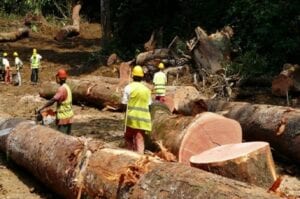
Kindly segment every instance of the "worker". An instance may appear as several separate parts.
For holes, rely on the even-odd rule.
[[[164,65],[163,63],[159,63],[158,67],[159,69],[159,71],[154,74],[153,81],[155,93],[155,100],[162,102],[166,101],[165,100],[166,89],[167,79],[166,75],[163,71],[164,69]]]
[[[3,54],[2,64],[4,65],[5,74],[4,77],[5,75],[4,80],[7,85],[8,84],[11,82],[11,71],[10,64],[7,58],[8,54],[9,53],[5,52]]]
[[[42,58],[42,56],[41,55],[37,53],[37,49],[33,49],[33,53],[30,59],[31,67],[31,83],[33,84],[37,84],[38,80],[38,75],[40,66],[40,62]]]
[[[23,63],[19,57],[18,53],[16,52],[14,52],[13,55],[15,58],[15,65],[17,74],[17,78],[18,86],[21,86],[21,76],[20,71],[23,67]]]
[[[152,129],[151,117],[149,109],[149,105],[151,105],[151,91],[143,84],[141,82],[144,76],[144,72],[141,66],[138,65],[133,68],[132,73],[133,81],[124,88],[124,92],[122,100],[122,103],[125,108],[126,105],[125,128],[125,133],[124,135],[126,147],[127,149],[136,151],[140,153],[144,153],[145,146],[145,142],[146,134],[150,133]]]
[[[51,99],[41,108],[38,111],[39,114],[46,108],[52,105],[57,101],[56,120],[57,129],[63,133],[67,134],[71,134],[71,128],[74,112],[73,114],[72,105],[72,93],[70,88],[66,83],[67,76],[67,72],[63,69],[59,69],[56,75],[56,81],[60,86],[57,91],[53,98]]]

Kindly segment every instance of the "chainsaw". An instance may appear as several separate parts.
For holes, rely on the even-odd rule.
[[[38,124],[45,125],[49,125],[53,123],[56,119],[56,112],[55,112],[51,109],[45,109],[47,110],[39,111],[35,110],[36,118],[37,125]]]

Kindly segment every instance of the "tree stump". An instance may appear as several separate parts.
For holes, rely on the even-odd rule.
[[[276,179],[276,174],[275,167],[270,148],[268,142],[247,142],[249,143],[230,144],[216,147],[197,155],[195,155],[190,158],[190,162],[192,166],[217,174],[230,178],[245,182],[266,188],[270,188]]]

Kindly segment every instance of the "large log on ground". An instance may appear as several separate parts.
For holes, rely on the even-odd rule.
[[[28,37],[29,33],[29,28],[25,27],[21,27],[23,28],[18,28],[17,30],[9,32],[4,32],[0,33],[0,42],[11,41],[15,41],[19,39],[24,37]]]
[[[153,122],[153,129],[151,133],[152,140],[162,140],[163,144],[167,149],[178,157],[179,162],[189,164],[190,157],[197,154],[214,147],[226,144],[237,143],[242,143],[242,132],[239,123],[234,120],[229,119],[214,113],[204,112],[195,117],[189,116],[182,117],[184,116],[169,115],[165,112],[161,111],[156,111]]]
[[[230,102],[207,100],[208,110],[214,112],[218,112],[229,118],[235,119],[241,124],[243,131],[243,138],[249,141],[262,141],[269,142],[271,147],[285,156],[290,157],[293,161],[300,162],[300,114],[300,109],[293,109],[289,107],[278,106],[258,104],[253,104],[242,102]]]
[[[89,104],[101,109],[107,106],[111,107],[114,109],[119,109],[121,104],[121,90],[118,91],[117,84],[113,84],[105,82],[106,80],[102,81],[98,81],[82,80],[68,79],[67,82],[70,87],[72,91],[73,97],[73,101],[78,103]],[[58,87],[57,83],[51,82],[44,82],[41,87],[40,96],[48,99],[52,97],[55,93]]]
[[[25,121],[17,124],[5,138],[1,137],[6,143],[6,149],[4,150],[12,161],[25,168],[51,189],[65,198],[79,198],[82,196],[92,198],[168,198],[172,199],[187,198],[226,198],[234,196],[237,198],[279,198],[263,189],[240,182],[229,179],[197,169],[180,164],[163,162],[126,150],[108,148],[102,143],[84,138],[79,138],[66,135],[58,132],[52,129],[30,123]]]
[[[190,160],[192,166],[198,168],[214,173],[230,178],[245,182],[269,189],[277,178],[275,169],[275,165],[272,156],[270,148],[268,143],[264,142],[247,142],[249,143],[230,144],[216,147],[191,157]]]
[[[191,86],[167,86],[166,88],[166,92],[165,103],[172,113],[180,114],[185,115],[195,115],[199,113],[207,110],[206,106],[204,102],[205,97],[200,95],[200,93],[195,87]]]
[[[81,103],[90,105],[94,106],[98,108],[110,107],[114,110],[118,110],[121,105],[122,90],[125,85],[125,83],[121,81],[117,78],[101,77],[88,76],[80,79],[68,79],[67,82],[71,89],[73,94],[73,101],[76,103]],[[166,86],[166,93],[167,97],[165,102],[172,112],[174,112],[185,115],[192,115],[199,112],[203,110],[203,104],[201,100],[202,98],[198,90],[191,86],[184,86],[180,87],[172,86]],[[43,82],[41,86],[40,96],[48,99],[52,97],[55,93],[59,85],[53,82]]]
[[[137,55],[136,60],[136,64],[141,65],[145,65],[147,62],[152,61],[153,61],[152,65],[157,66],[162,59],[168,59],[170,56],[169,52],[170,53],[169,49],[155,49],[155,50],[144,52]],[[155,61],[156,60],[158,61]]]

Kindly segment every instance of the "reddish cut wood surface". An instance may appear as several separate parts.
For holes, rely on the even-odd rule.
[[[238,158],[245,156],[246,156],[250,153],[254,152],[269,145],[267,142],[250,142],[246,143],[230,144],[219,146],[203,152],[197,155],[195,155],[190,158],[190,162],[193,164],[200,164],[205,163],[203,164],[221,162]]]
[[[198,115],[196,119],[186,128],[186,132],[181,143],[180,149],[178,154],[179,162],[189,164],[189,160],[192,155],[198,154],[202,152],[217,146],[228,144],[237,143],[242,143],[242,132],[240,124],[237,121],[230,119],[224,117],[213,113],[205,112]]]

